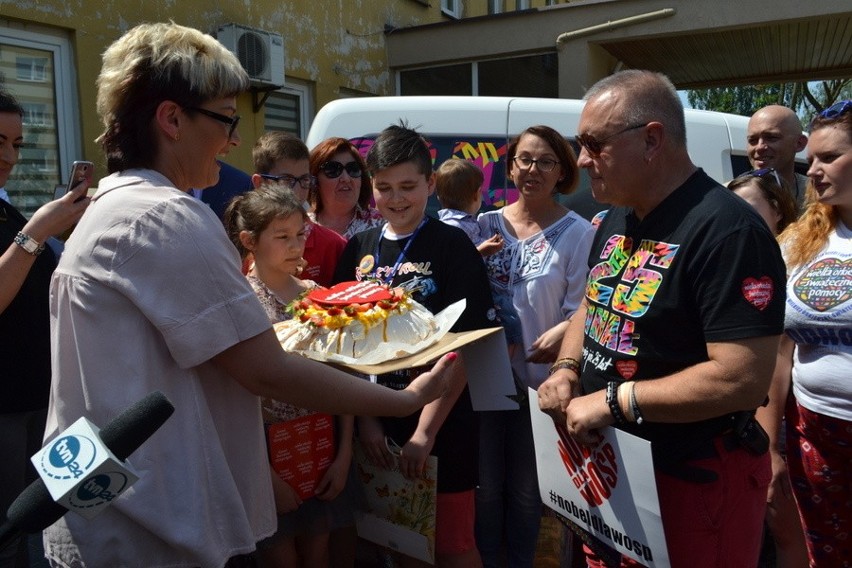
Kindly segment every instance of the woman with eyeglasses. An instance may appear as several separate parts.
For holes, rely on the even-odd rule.
[[[852,379],[852,208],[852,101],[846,100],[826,109],[812,121],[807,149],[809,183],[804,214],[780,236],[788,271],[785,331],[779,351],[767,413],[775,425],[779,424],[786,402],[786,444],[789,479],[803,525],[811,567],[846,566],[852,556],[852,518],[848,513],[852,499]],[[774,466],[783,464],[773,457],[773,487],[777,492],[787,489],[785,471]],[[779,443],[771,437],[778,431],[774,426],[770,431],[773,453],[777,453]]]
[[[347,239],[359,232],[382,225],[384,221],[378,211],[370,206],[372,189],[364,161],[357,148],[346,138],[331,137],[318,144],[310,153],[310,171],[319,181],[309,194],[309,201],[313,209],[311,216],[316,223],[333,230]]]
[[[580,179],[576,156],[565,138],[551,127],[538,125],[527,128],[507,148],[507,171],[518,190],[518,200],[498,210],[480,214],[479,221],[483,235],[501,235],[504,245],[501,250],[485,259],[493,295],[502,320],[518,323],[517,327],[506,325],[512,367],[522,399],[520,410],[481,413],[480,433],[480,475],[476,506],[476,539],[485,567],[502,566],[501,549],[505,550],[508,568],[533,566],[542,510],[538,484],[530,415],[526,395],[528,387],[536,388],[544,381],[553,365],[568,364],[555,361],[568,321],[582,300],[593,233],[591,224],[559,203],[556,196],[571,193]]]
[[[408,415],[442,394],[449,355],[404,391],[393,391],[282,350],[262,305],[241,272],[239,255],[212,210],[188,194],[189,188],[213,186],[218,178],[217,158],[238,144],[236,96],[249,88],[249,77],[235,56],[208,34],[169,22],[135,26],[106,49],[97,83],[97,109],[106,129],[100,138],[110,170],[67,244],[51,283],[51,344],[53,368],[46,432],[49,441],[82,416],[101,426],[152,391],[160,390],[174,404],[174,415],[129,457],[141,479],[93,520],[70,514],[44,530],[45,549],[52,565],[113,568],[117,566],[172,567],[238,567],[254,565],[246,555],[276,530],[276,508],[258,398],[265,397],[332,414]]]

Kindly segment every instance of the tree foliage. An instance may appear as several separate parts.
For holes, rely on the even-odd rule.
[[[744,86],[722,87],[687,91],[687,99],[692,108],[717,111],[749,116],[762,107],[773,104],[779,104],[794,109],[806,124],[816,114],[839,100],[852,98],[852,79],[841,79],[812,82],[784,83]]]

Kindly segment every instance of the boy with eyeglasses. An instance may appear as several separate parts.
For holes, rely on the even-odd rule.
[[[286,132],[274,131],[262,135],[257,141],[253,149],[253,159],[255,172],[250,179],[255,189],[268,181],[282,183],[290,188],[299,201],[308,209],[307,199],[309,190],[316,185],[316,179],[310,174],[309,159],[309,152],[305,144],[297,137]],[[329,286],[339,258],[346,244],[346,240],[334,231],[308,220],[306,227],[306,241],[304,255],[304,264],[299,278],[311,280],[322,286]]]

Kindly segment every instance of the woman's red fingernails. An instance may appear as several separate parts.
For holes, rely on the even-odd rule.
[[[452,362],[456,360],[458,356],[459,355],[455,352],[451,352],[446,355],[448,361]]]

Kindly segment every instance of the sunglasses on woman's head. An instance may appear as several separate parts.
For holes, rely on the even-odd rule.
[[[734,179],[739,179],[747,177],[765,177],[771,175],[774,179],[780,188],[782,184],[780,177],[775,169],[776,168],[760,168],[745,172]]]
[[[850,110],[852,110],[852,100],[848,99],[834,104],[820,112],[811,122],[809,126],[809,130],[813,129],[813,124],[816,118],[833,119],[838,117]]]
[[[331,179],[335,179],[342,175],[344,169],[348,175],[353,178],[361,178],[362,172],[360,165],[354,161],[343,164],[337,161],[328,161],[321,165],[319,169],[323,172],[325,176]]]
[[[819,116],[823,118],[834,118],[852,109],[852,100],[845,100],[834,104],[828,108],[819,113]]]

